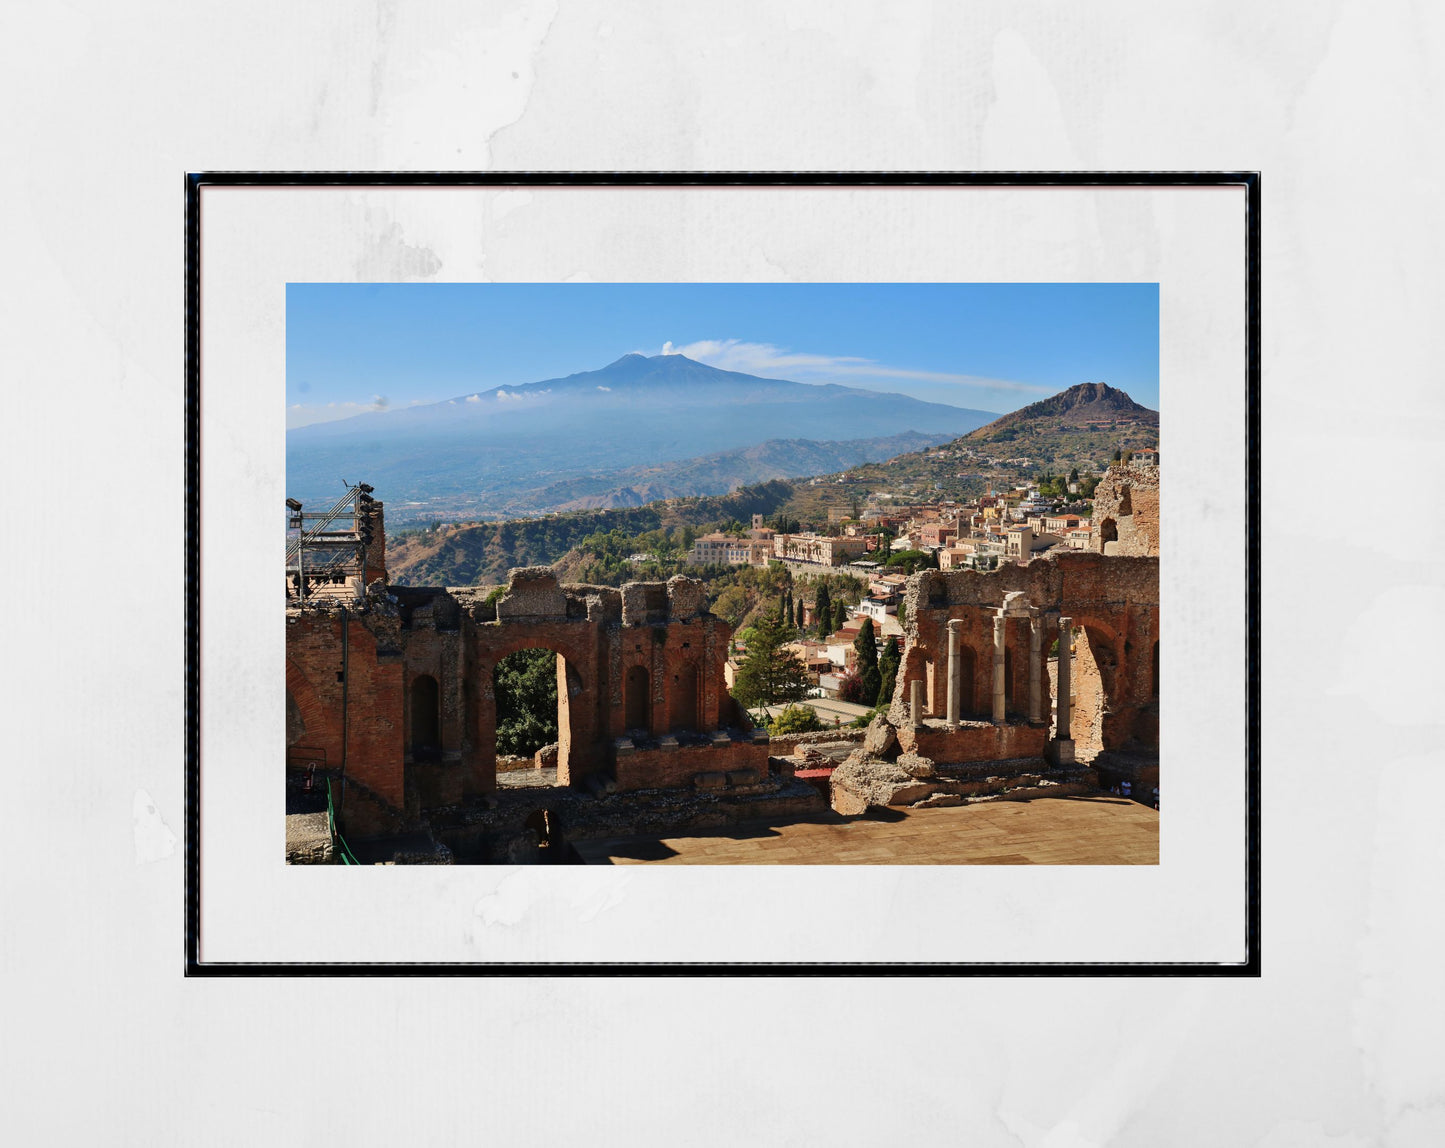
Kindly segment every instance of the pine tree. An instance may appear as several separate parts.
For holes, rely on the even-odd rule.
[[[826,584],[821,584],[818,589],[815,604],[814,613],[819,638],[824,639],[831,633],[832,613],[832,606],[829,592]]]
[[[896,636],[890,636],[879,659],[880,687],[876,705],[883,706],[891,703],[898,669],[901,663],[901,651]]]
[[[872,619],[865,617],[858,635],[854,640],[853,647],[856,655],[855,666],[862,684],[862,689],[864,700],[877,698],[881,684],[875,635]]]
[[[756,625],[743,661],[738,670],[732,693],[738,702],[747,707],[763,706],[796,701],[806,697],[811,686],[805,665],[793,652],[782,647],[791,637],[780,619],[766,618]]]

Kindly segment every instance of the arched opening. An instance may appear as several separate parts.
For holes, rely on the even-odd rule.
[[[682,667],[673,678],[669,725],[672,730],[699,731],[702,727],[699,709],[698,671],[695,663],[688,662]]]
[[[441,755],[439,692],[437,680],[429,675],[418,675],[412,682],[410,694],[410,750],[414,761],[437,761]]]
[[[1107,517],[1101,522],[1100,533],[1101,542],[1106,545],[1111,542],[1117,542],[1118,538],[1117,524],[1114,518]]]
[[[625,679],[624,704],[625,728],[630,731],[651,732],[651,715],[650,676],[645,667],[635,665],[628,669]]]
[[[977,714],[978,708],[976,693],[976,653],[970,646],[962,646],[960,652],[960,718],[969,718]]]
[[[287,746],[296,745],[304,740],[306,728],[304,718],[292,692],[288,689],[286,693],[286,710]]]
[[[1090,622],[1082,622],[1074,631],[1071,684],[1074,701],[1071,713],[1071,734],[1076,744],[1075,751],[1079,760],[1090,761],[1104,749],[1118,747],[1109,743],[1111,714],[1115,708],[1118,659],[1115,636],[1105,628]]]
[[[507,787],[570,784],[571,711],[572,699],[583,689],[580,677],[561,654],[545,648],[524,648],[499,659],[493,672],[498,783]]]

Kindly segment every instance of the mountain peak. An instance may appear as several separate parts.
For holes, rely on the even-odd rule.
[[[977,441],[997,440],[1005,432],[1010,439],[1030,430],[1044,431],[1064,427],[1083,429],[1091,426],[1098,427],[1120,420],[1153,427],[1158,427],[1158,413],[1136,402],[1125,392],[1102,382],[1088,382],[1072,386],[1048,398],[1024,407],[970,433],[967,438]]]

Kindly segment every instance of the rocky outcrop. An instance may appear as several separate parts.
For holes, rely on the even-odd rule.
[[[868,725],[862,748],[869,756],[877,758],[887,758],[896,751],[898,744],[896,731],[884,715],[879,714]]]

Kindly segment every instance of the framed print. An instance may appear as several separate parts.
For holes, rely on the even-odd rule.
[[[220,173],[188,177],[188,972],[684,973],[765,971],[1259,974],[1258,578],[1259,178],[1256,174],[300,175]]]

